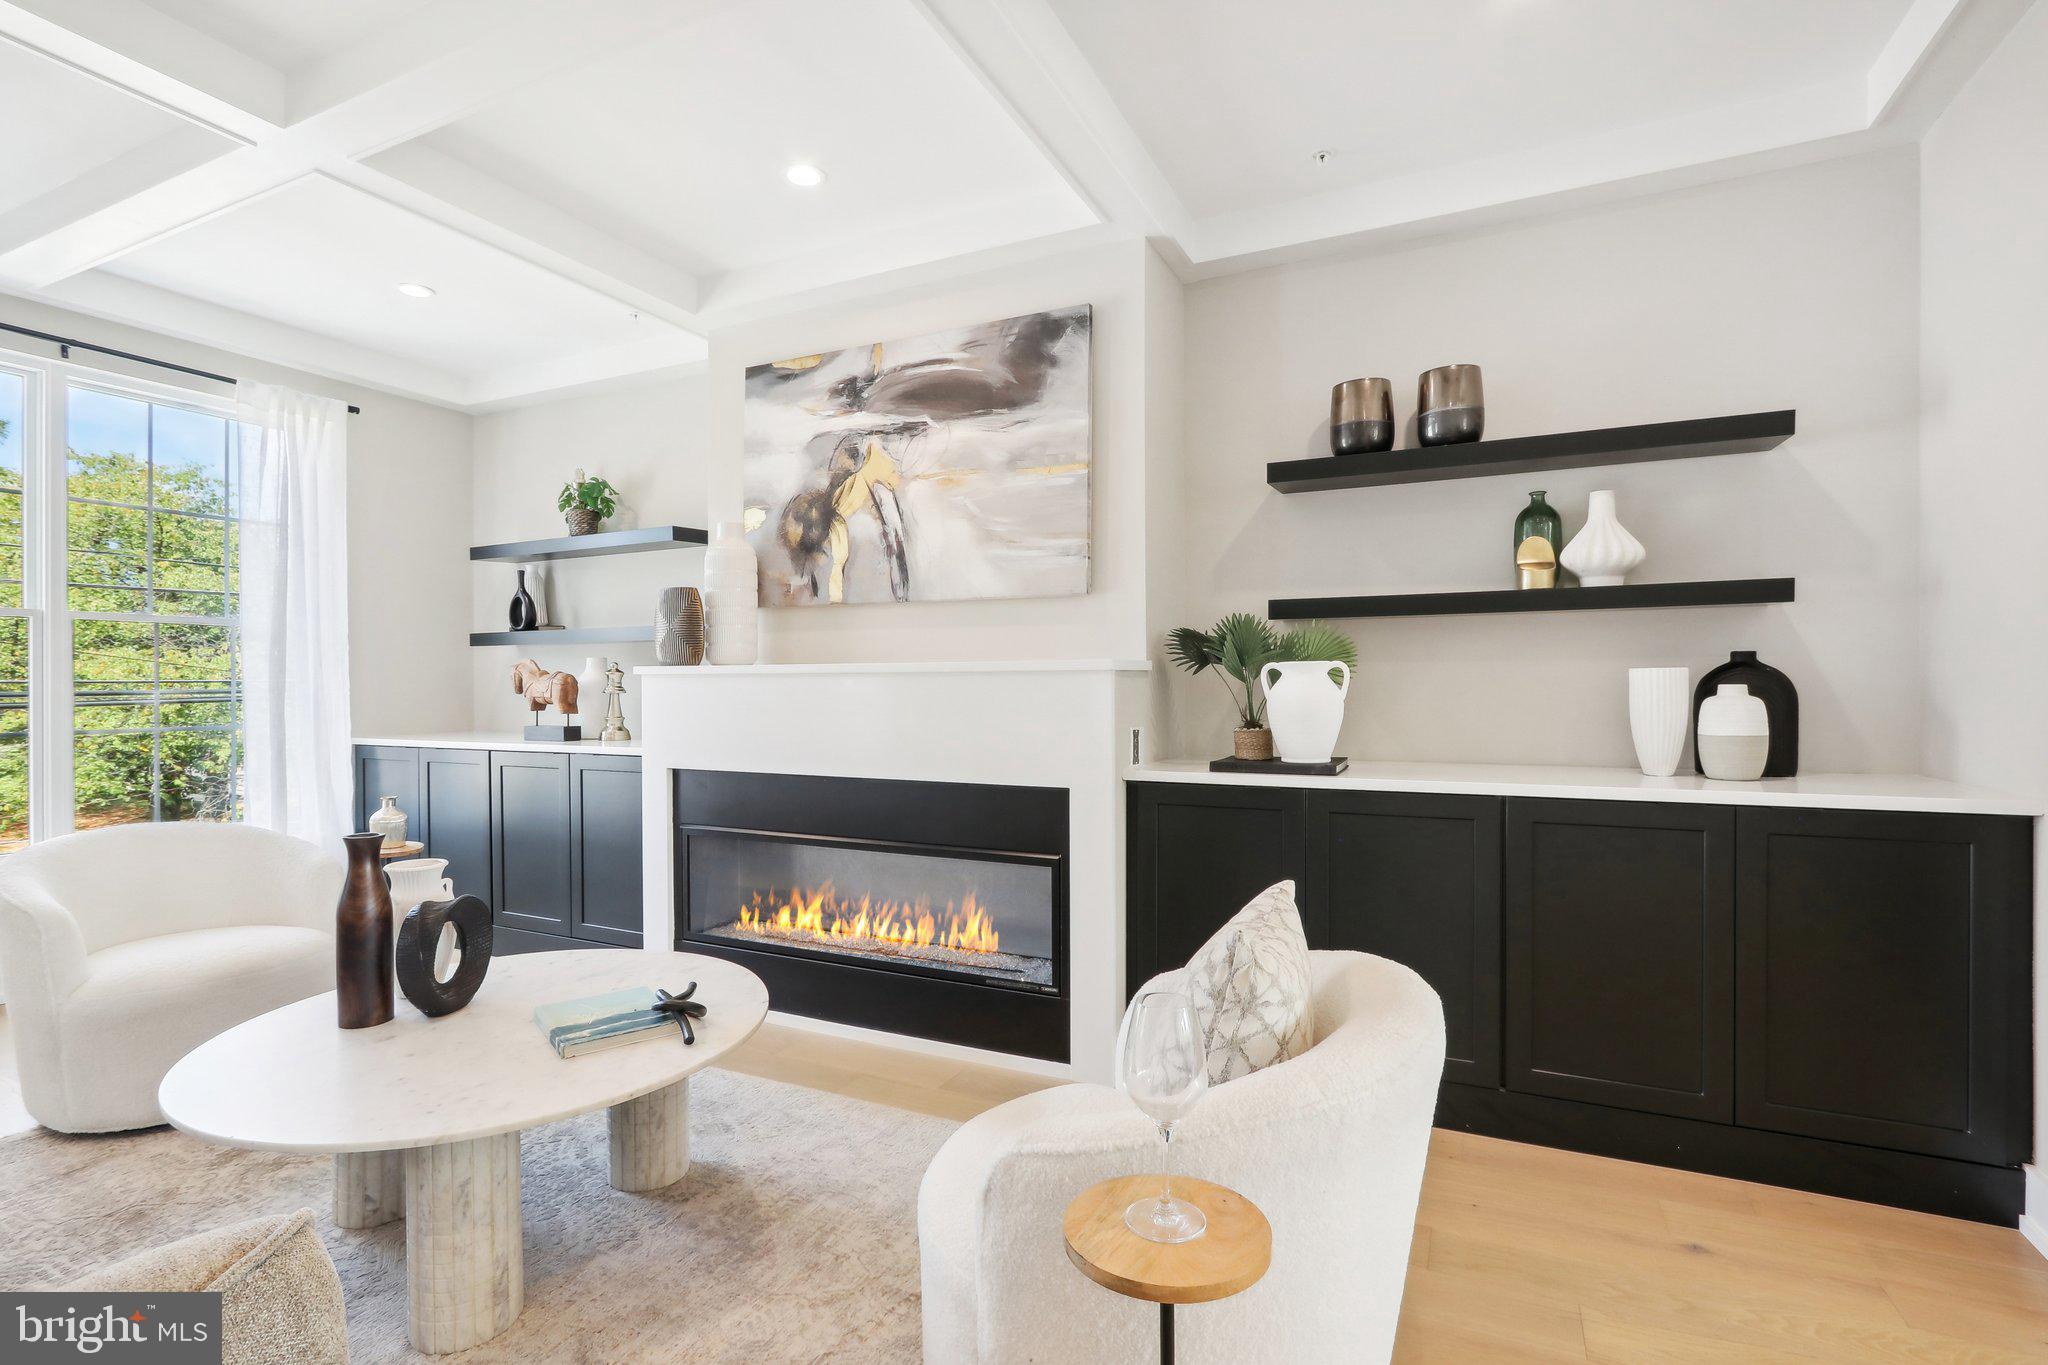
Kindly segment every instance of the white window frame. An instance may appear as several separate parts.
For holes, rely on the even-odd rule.
[[[26,376],[23,441],[24,543],[24,591],[22,608],[0,608],[0,616],[25,616],[29,622],[29,743],[30,843],[75,830],[73,622],[77,620],[227,626],[239,636],[239,612],[221,618],[154,612],[73,611],[68,596],[68,395],[72,384],[143,402],[179,407],[225,419],[234,440],[235,407],[231,398],[57,359],[0,349],[0,368]],[[238,725],[243,715],[239,694],[234,698]]]

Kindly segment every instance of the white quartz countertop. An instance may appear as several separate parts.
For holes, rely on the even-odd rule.
[[[1141,672],[1150,672],[1151,665],[1148,660],[1079,659],[1065,660],[914,662],[899,661],[675,666],[639,666],[634,671],[638,675],[727,676],[773,676],[819,674],[984,673]]]
[[[1395,792],[1442,793],[1581,799],[2027,816],[2042,815],[2040,802],[1920,776],[1885,774],[1811,774],[1752,782],[1716,781],[1686,773],[1658,779],[1627,768],[1401,762],[1354,762],[1338,777],[1208,772],[1206,760],[1154,762],[1128,767],[1123,775],[1130,781]]]
[[[518,750],[640,756],[642,750],[637,743],[604,744],[595,739],[575,741],[527,741],[516,732],[455,732],[434,734],[399,736],[357,736],[353,742],[358,745],[435,748]]]

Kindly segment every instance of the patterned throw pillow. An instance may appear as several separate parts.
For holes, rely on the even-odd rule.
[[[1205,1045],[1211,1084],[1220,1084],[1306,1052],[1312,1043],[1313,1027],[1309,952],[1294,896],[1294,882],[1283,880],[1258,895],[1210,938],[1190,960],[1184,977]]]

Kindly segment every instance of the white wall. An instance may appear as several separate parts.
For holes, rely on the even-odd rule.
[[[1633,665],[1687,665],[1696,676],[1737,648],[1753,648],[1790,675],[1801,692],[1802,764],[1808,771],[1912,769],[1918,757],[1920,682],[1915,636],[1918,203],[1914,153],[1907,147],[1374,255],[1294,265],[1201,283],[1187,289],[1185,538],[1191,552],[1181,609],[1194,625],[1236,609],[1264,612],[1267,597],[1511,587],[1511,522],[1538,485],[1576,531],[1592,488],[1617,489],[1621,519],[1649,549],[1643,581],[1795,575],[1799,601],[1791,606],[1347,621],[1362,657],[1339,750],[1354,757],[1630,764],[1624,670]],[[1490,438],[1794,407],[1800,433],[1770,454],[1288,496],[1265,487],[1265,461],[1325,453],[1329,386],[1359,374],[1390,377],[1410,444],[1417,373],[1451,361],[1484,366]],[[1222,753],[1230,716],[1213,680],[1179,678],[1176,746],[1184,757]]]
[[[474,505],[468,531],[478,545],[566,535],[555,497],[576,468],[609,479],[620,491],[621,507],[607,529],[676,524],[705,527],[709,377],[701,372],[644,386],[618,389],[480,416],[474,422]],[[678,550],[557,562],[545,570],[553,620],[570,626],[651,624],[661,588],[702,584],[702,550]],[[510,690],[510,668],[526,656],[552,668],[576,672],[593,653],[618,661],[629,670],[625,711],[628,729],[639,730],[639,690],[629,677],[632,667],[653,662],[652,645],[571,646],[546,644],[544,635],[526,649],[495,647],[471,649],[470,685],[478,728],[509,733],[525,723],[525,706]],[[507,563],[474,564],[465,579],[470,591],[469,630],[504,630],[517,574]],[[587,725],[602,721],[601,698],[587,712]]]
[[[2042,529],[2048,502],[2048,244],[2048,6],[2035,6],[1946,111],[1923,142],[1920,553],[1924,582],[1922,607],[1927,694],[1923,763],[1928,773],[2048,799],[2048,709],[2041,690],[2048,679],[2048,541]],[[2036,1163],[2048,1160],[2048,1070],[2040,944],[2048,943],[2048,904],[2036,869]]]
[[[363,411],[349,418],[349,596],[351,713],[356,734],[466,729],[470,715],[466,523],[471,497],[468,415],[0,294],[0,320],[225,375],[277,383],[357,404]],[[186,382],[177,373],[74,351],[74,361],[157,382]],[[0,347],[54,358],[55,346],[0,332]],[[192,387],[215,395],[226,391],[218,384],[194,379]]]

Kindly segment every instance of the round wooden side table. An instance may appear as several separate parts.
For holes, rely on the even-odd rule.
[[[1249,1200],[1229,1188],[1186,1176],[1173,1176],[1174,1195],[1200,1207],[1208,1221],[1204,1235],[1183,1244],[1160,1244],[1137,1236],[1124,1222],[1125,1209],[1139,1199],[1159,1192],[1166,1177],[1154,1174],[1115,1178],[1091,1186],[1071,1202],[1064,1216],[1065,1243],[1070,1260],[1090,1279],[1122,1295],[1160,1304],[1161,1361],[1168,1365],[1174,1360],[1174,1305],[1221,1300],[1251,1287],[1264,1275],[1271,1261],[1271,1228],[1264,1214]]]
[[[379,858],[384,861],[413,858],[422,854],[425,846],[423,842],[414,840],[397,845],[385,845],[379,849]]]

